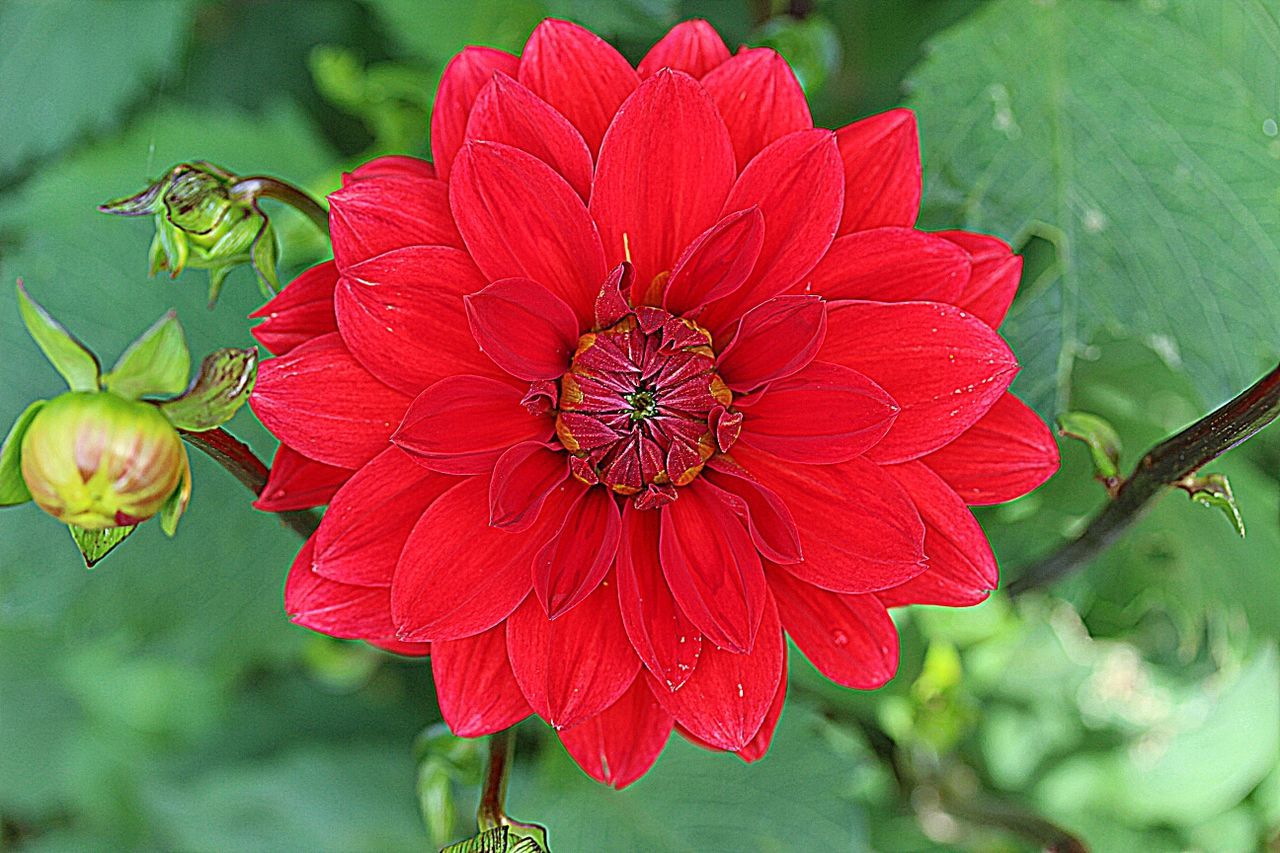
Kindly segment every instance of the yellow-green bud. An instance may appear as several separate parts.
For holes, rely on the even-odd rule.
[[[187,464],[185,450],[175,429],[154,405],[125,399],[107,392],[68,392],[42,406],[28,427],[21,443],[21,475],[36,504],[62,522],[91,530],[136,524],[158,513],[180,484]]]

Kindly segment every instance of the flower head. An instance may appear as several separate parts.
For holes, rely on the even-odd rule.
[[[611,46],[572,23],[544,21],[518,56],[470,47],[447,66],[432,118],[433,163],[386,157],[360,167],[330,199],[335,260],[307,271],[260,311],[259,340],[279,356],[265,365],[251,403],[283,444],[265,499],[272,509],[329,503],[325,519],[290,571],[285,605],[302,625],[430,656],[443,715],[456,733],[480,736],[535,713],[549,721],[586,772],[619,788],[645,773],[674,728],[696,742],[753,760],[766,751],[785,696],[787,634],[819,670],[846,687],[875,688],[894,675],[898,640],[887,608],[916,602],[957,606],[981,602],[998,581],[994,557],[967,505],[1005,501],[1035,488],[1057,468],[1056,446],[1044,423],[1007,391],[1018,365],[996,331],[1017,286],[1021,261],[995,237],[916,231],[921,168],[912,113],[899,109],[834,131],[813,128],[803,92],[784,60],[770,49],[745,49],[732,56],[705,21],[679,24],[633,69]]]

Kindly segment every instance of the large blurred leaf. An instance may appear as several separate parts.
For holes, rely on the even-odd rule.
[[[155,75],[177,64],[194,5],[190,0],[131,0],[126,9],[113,0],[10,0],[0,5],[0,120],[6,143],[0,147],[0,177],[7,175],[27,159],[55,152],[88,131],[106,129],[118,123],[124,111]]]
[[[800,842],[805,850],[865,850],[865,827],[858,806],[843,796],[852,768],[821,741],[814,713],[792,699],[785,710],[770,753],[757,764],[748,766],[733,756],[705,751],[673,736],[661,758],[645,777],[620,793],[587,779],[557,744],[550,744],[536,772],[517,775],[508,798],[509,809],[517,816],[547,826],[552,851],[621,850],[660,850],[672,853],[737,853],[744,850],[791,850]]]
[[[1280,79],[1280,24],[1273,5],[1261,0],[1123,3],[1100,0],[997,0],[938,39],[933,54],[913,72],[913,104],[919,112],[930,180],[928,225],[961,224],[1019,241],[1033,233],[1054,243],[1059,273],[1024,295],[1007,329],[1033,383],[1053,375],[1057,382],[1044,389],[1065,394],[1074,357],[1102,326],[1140,329],[1172,363],[1182,364],[1205,401],[1217,401],[1248,384],[1280,350],[1280,151],[1275,122]],[[1024,326],[1043,299],[1052,302],[1060,340],[1046,338],[1043,317]],[[1055,400],[1042,392],[1035,403],[1049,409]]]
[[[387,37],[420,60],[434,61],[441,66],[453,55],[470,43],[511,50],[517,50],[532,29],[545,14],[545,4],[539,0],[471,0],[463,5],[446,0],[365,0],[383,22]]]

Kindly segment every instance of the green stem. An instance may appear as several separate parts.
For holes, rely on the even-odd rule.
[[[182,437],[217,462],[255,495],[260,495],[267,482],[269,469],[253,452],[249,447],[221,428],[197,432],[178,430]],[[305,540],[318,528],[320,518],[315,512],[306,510],[276,512],[286,525]]]
[[[1218,409],[1151,449],[1115,491],[1114,496],[1078,537],[1029,567],[1008,588],[1009,595],[1016,596],[1047,585],[1082,568],[1123,534],[1147,510],[1154,499],[1219,456],[1242,443],[1280,416],[1280,365],[1247,390]]]
[[[329,232],[327,209],[306,192],[282,180],[268,176],[254,175],[239,178],[229,189],[233,197],[257,199],[262,198],[271,198],[286,204],[305,215],[327,236]]]

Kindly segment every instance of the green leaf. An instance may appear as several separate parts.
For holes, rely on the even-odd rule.
[[[72,391],[95,391],[99,389],[100,366],[95,355],[73,336],[41,306],[32,299],[19,278],[17,285],[19,310],[28,332],[55,368],[64,377]]]
[[[551,850],[598,850],[605,839],[607,849],[688,853],[707,851],[778,851],[800,849],[818,851],[867,849],[863,811],[843,794],[850,781],[850,762],[824,739],[820,717],[795,697],[790,697],[768,755],[751,766],[723,753],[711,753],[674,736],[652,769],[627,789],[616,792],[586,777],[556,742],[548,743],[536,768],[517,765],[506,804],[513,813],[549,826]]]
[[[206,431],[228,422],[247,400],[253,388],[258,364],[258,355],[256,346],[244,349],[227,348],[216,351],[205,358],[190,386],[181,396],[158,403],[159,408],[176,428],[195,432]]]
[[[187,0],[131,0],[126,11],[113,0],[10,0],[0,5],[0,81],[0,115],[5,116],[5,144],[0,147],[0,174],[9,174],[26,161],[58,151],[89,131],[100,131],[114,126],[156,73],[178,64],[184,52],[179,49],[195,5]]]
[[[45,400],[31,403],[19,416],[11,428],[0,451],[0,507],[19,505],[32,499],[21,473],[21,443],[27,429],[34,418],[45,404]]]
[[[789,15],[779,15],[766,22],[755,34],[752,43],[774,48],[790,63],[806,93],[812,95],[840,65],[841,49],[839,38],[831,23],[823,15],[813,14],[800,19]]]
[[[384,23],[388,35],[405,50],[420,59],[433,59],[442,64],[468,44],[486,45],[511,51],[518,50],[532,29],[546,14],[546,6],[539,0],[474,0],[462,5],[444,0],[370,0],[369,6]]]
[[[128,399],[136,399],[147,395],[151,396],[176,394],[186,389],[190,372],[190,355],[181,326],[175,312],[170,311],[162,317],[124,352],[110,373],[104,377],[106,389]]]
[[[110,528],[98,530],[90,530],[73,525],[67,525],[72,537],[83,556],[87,568],[92,568],[137,529],[135,525]]]
[[[1220,509],[1241,538],[1245,538],[1245,525],[1228,478],[1219,472],[1210,474],[1189,476],[1178,483],[1178,487],[1186,491],[1192,500],[1207,507]]]
[[[1019,244],[1034,234],[1054,244],[1057,268],[1017,302],[1005,330],[1025,364],[1022,389],[1053,379],[1033,401],[1043,411],[1064,405],[1074,361],[1102,328],[1138,329],[1169,363],[1185,369],[1206,404],[1242,389],[1280,354],[1280,221],[1280,139],[1275,138],[1274,81],[1280,77],[1280,19],[1264,0],[1207,3],[996,0],[936,40],[930,56],[913,71],[910,81],[930,171],[930,193],[923,224],[994,232]],[[1054,347],[1035,343],[1048,341],[1036,303],[1059,299],[1055,320],[1061,337]],[[1022,321],[1027,312],[1036,317],[1033,330]]]

